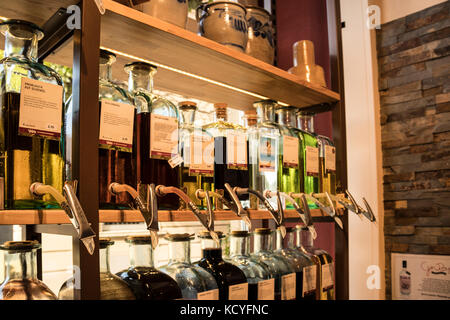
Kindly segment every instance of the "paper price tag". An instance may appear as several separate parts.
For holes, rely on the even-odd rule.
[[[45,138],[57,140],[61,137],[63,94],[63,90],[62,86],[47,83],[23,77],[21,79],[21,89],[19,113],[19,124],[18,133],[22,135],[33,136],[40,136]]]
[[[319,172],[319,149],[315,147],[306,146],[306,169],[307,175],[312,176],[318,176]]]
[[[313,265],[314,266],[309,266],[304,268],[303,271],[303,286],[302,295],[305,296],[305,294],[309,294],[315,291],[316,290],[317,276],[317,266]]]
[[[193,175],[214,176],[214,138],[204,134],[193,134],[190,138],[190,158],[189,175]]]
[[[325,145],[325,168],[326,172],[331,171],[336,171],[336,148],[331,146]]]
[[[173,168],[174,168],[182,163],[183,163],[183,159],[180,154],[177,154],[169,160],[168,161],[168,162],[172,169]]]
[[[241,284],[240,284],[229,286],[229,299],[227,300],[248,300],[248,283],[243,283]]]
[[[263,280],[258,282],[258,300],[274,300],[275,298],[275,279],[273,278],[274,279]]]
[[[327,290],[333,288],[334,284],[334,279],[333,275],[334,263],[328,263],[330,264],[326,264],[322,265],[322,288],[323,290]]]
[[[283,166],[287,168],[297,168],[299,163],[299,141],[297,138],[289,136],[283,136]]]
[[[168,160],[172,157],[172,154],[176,154],[178,151],[178,120],[174,117],[170,117],[154,114],[152,113],[150,117],[150,157],[155,159],[159,159]]]
[[[229,169],[242,170],[247,170],[248,165],[247,162],[247,139],[245,133],[235,132],[228,132],[227,135],[226,149],[227,151],[227,165]]]
[[[282,276],[281,299],[282,300],[295,300],[296,298],[296,273],[292,273],[287,275]]]
[[[197,296],[197,300],[219,300],[219,291],[218,289],[215,289],[211,290],[198,293]]]

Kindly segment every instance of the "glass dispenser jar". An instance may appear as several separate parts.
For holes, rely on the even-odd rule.
[[[323,300],[335,300],[334,291],[334,264],[333,259],[327,251],[314,247],[314,242],[310,230],[300,225],[296,227],[297,237],[297,247],[303,252],[308,254],[316,264],[318,269],[317,274],[318,279],[317,284],[318,299]]]
[[[273,249],[272,230],[268,228],[257,228],[254,232],[254,248],[253,257],[266,266],[270,272],[271,276],[275,278],[275,300],[291,300],[293,296],[295,299],[295,281],[296,277],[294,268],[282,257],[274,253]]]
[[[1,245],[0,250],[5,251],[5,280],[0,286],[0,300],[58,300],[55,295],[44,283],[37,278],[37,263],[36,259],[37,251],[41,245],[36,241],[9,241]]]
[[[1,105],[0,130],[0,209],[32,209],[55,208],[59,207],[57,202],[48,194],[37,200],[30,194],[29,187],[34,182],[40,182],[53,187],[62,192],[64,180],[64,135],[62,134],[64,125],[63,108],[63,89],[61,77],[52,69],[38,62],[37,56],[38,50],[38,42],[44,35],[41,29],[32,23],[20,20],[8,20],[0,23],[0,32],[5,36],[5,45],[4,58],[0,60],[0,89]]]
[[[214,241],[208,231],[203,231],[198,236],[201,240],[202,258],[198,263],[198,265],[206,270],[211,274],[212,274],[216,281],[219,289],[219,300],[248,300],[248,286],[247,279],[243,271],[236,266],[228,262],[225,262],[222,257],[222,248],[221,244]],[[216,232],[220,239],[224,238],[223,232]]]
[[[296,273],[296,299],[299,300],[305,299],[306,300],[315,300],[316,296],[316,266],[310,257],[306,254],[298,250],[295,246],[295,228],[291,227],[286,227],[286,233],[284,241],[280,230],[276,231],[276,253],[284,257],[289,262]]]
[[[115,195],[108,191],[109,185],[114,182],[122,184],[127,184],[136,188],[136,164],[133,154],[133,136],[135,112],[135,108],[130,94],[112,80],[112,65],[116,60],[116,56],[112,53],[105,50],[100,50],[99,83],[100,121],[99,146],[99,194],[100,208],[105,209],[124,209],[128,208],[131,201],[130,195],[125,192]],[[110,119],[116,119],[113,123]]]
[[[158,270],[154,267],[153,250],[150,236],[128,236],[125,240],[129,245],[130,267],[115,274],[118,276],[130,286],[135,295],[138,300],[173,300],[182,298],[182,294],[177,282],[168,275]]]
[[[206,209],[206,200],[199,200],[196,196],[196,191],[200,189],[209,191],[213,191],[214,187],[214,138],[204,130],[195,127],[194,123],[197,110],[197,106],[195,102],[187,101],[178,103],[181,116],[181,122],[179,132],[180,139],[179,152],[183,160],[181,166],[181,172],[180,176],[181,180],[180,185],[199,208]]]
[[[280,132],[281,138],[280,138],[278,178],[278,187],[279,191],[287,193],[300,193],[300,180],[302,177],[300,169],[300,142],[299,131],[296,127],[296,117],[295,113],[297,109],[296,107],[283,107],[279,106],[276,110],[278,125]],[[292,209],[295,207],[289,202],[285,204],[287,209]]]
[[[184,300],[217,300],[219,297],[218,287],[216,281],[212,275],[204,269],[191,264],[190,251],[190,244],[191,236],[188,234],[169,234],[165,237],[169,243],[169,261],[167,265],[161,267],[160,270],[171,276],[178,284],[181,290],[182,294]]]
[[[228,105],[224,103],[214,103],[215,111],[215,122],[205,125],[204,129],[214,137],[214,188],[220,192],[224,192],[224,196],[227,200],[231,200],[229,195],[224,186],[227,183],[234,187],[249,188],[248,157],[248,145],[246,132],[245,128],[241,126],[228,121]],[[239,197],[241,201],[248,201],[248,195],[244,195]]]
[[[161,184],[167,186],[179,186],[179,167],[172,168],[168,161],[178,154],[178,108],[171,102],[153,93],[153,78],[157,71],[157,67],[144,62],[134,62],[124,66],[129,75],[129,91],[133,93],[135,104],[137,108],[136,125],[136,140],[137,182],[144,184]],[[176,210],[179,206],[179,201],[176,195],[170,194],[157,200],[159,209]]]
[[[230,254],[231,262],[240,268],[244,273],[247,278],[247,281],[249,285],[249,300],[274,300],[274,280],[266,266],[251,258],[250,253],[250,235],[248,231],[232,231],[230,235]]]
[[[110,247],[115,243],[108,238],[99,238],[100,258],[100,300],[135,300],[136,297],[130,287],[125,282],[115,275],[110,272]],[[74,300],[74,292],[73,281],[67,280],[62,286],[59,292],[58,299],[61,300]]]
[[[248,128],[249,150],[249,164],[250,162],[249,179],[250,183],[249,187],[262,193],[266,190],[276,191],[278,188],[278,183],[277,179],[278,169],[280,130],[275,122],[275,109],[277,105],[276,101],[269,100],[265,100],[253,103],[257,113],[257,123]],[[255,197],[251,194],[250,199],[250,207],[254,209],[265,209],[264,205]],[[268,200],[274,208],[277,208],[277,203],[275,197]]]

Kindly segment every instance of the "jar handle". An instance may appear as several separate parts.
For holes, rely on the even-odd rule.
[[[206,9],[205,11],[205,7],[207,3],[203,3],[199,5],[196,10],[196,21],[199,22],[200,22],[200,20],[204,18],[207,14]],[[200,18],[199,11],[202,10],[203,12],[202,16]]]

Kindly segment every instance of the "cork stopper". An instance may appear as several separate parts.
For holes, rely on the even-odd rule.
[[[225,103],[215,103],[214,106],[217,120],[221,119],[222,120],[227,121],[227,111],[228,105]]]
[[[196,110],[197,106],[197,103],[196,103],[192,101],[183,101],[178,103],[179,108],[195,108]]]
[[[256,125],[257,121],[257,114],[255,109],[251,109],[253,110],[249,110],[245,111],[245,115],[247,123],[247,126],[252,126]]]

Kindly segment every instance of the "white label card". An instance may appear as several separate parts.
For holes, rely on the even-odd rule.
[[[259,170],[263,172],[276,172],[276,163],[277,159],[276,158],[277,146],[276,139],[268,137],[261,137],[259,143]]]
[[[240,284],[229,286],[229,299],[227,300],[248,300],[248,283],[243,283],[241,284]]]
[[[214,176],[214,138],[210,136],[203,134],[193,134],[190,138],[190,158],[189,175],[195,175]]]
[[[63,90],[62,86],[22,77],[21,80],[21,88],[19,114],[19,124],[18,133],[22,135],[37,136],[58,140],[61,136],[62,124]]]
[[[247,139],[245,133],[235,132],[228,132],[227,135],[227,144],[226,148],[227,152],[227,165],[229,169],[247,170],[248,165],[247,162]]]
[[[322,265],[322,289],[325,290],[332,288],[334,285],[333,273],[333,269],[334,263],[328,263],[330,264],[326,264]]]
[[[306,169],[307,175],[313,176],[317,176],[319,173],[319,149],[316,147],[306,146]]]
[[[183,163],[183,159],[180,154],[177,154],[171,158],[168,162],[172,169],[173,168],[174,168],[182,163]]]
[[[293,168],[297,168],[299,163],[299,142],[298,138],[293,137],[284,135],[286,136],[283,136],[283,165],[284,167]]]
[[[326,172],[329,171],[336,171],[336,148],[328,145],[325,145],[325,168]]]
[[[219,291],[218,289],[215,289],[211,290],[198,293],[197,296],[197,300],[219,300]]]
[[[169,160],[173,154],[177,154],[178,150],[178,121],[175,117],[171,117],[154,114],[152,113],[150,117],[150,158]]]
[[[316,289],[317,277],[317,266],[315,265],[311,265],[313,266],[308,266],[303,268],[303,286],[302,295],[305,296],[305,294],[313,293]]]
[[[273,277],[272,279],[264,280],[258,282],[258,300],[274,300],[275,298],[275,280]]]
[[[128,151],[131,152],[133,140],[133,132],[135,108],[134,106],[109,100],[102,100],[101,103],[100,126],[99,144],[113,146],[124,148]]]
[[[287,275],[282,276],[281,296],[281,300],[295,300],[296,298],[296,273],[292,273]]]

